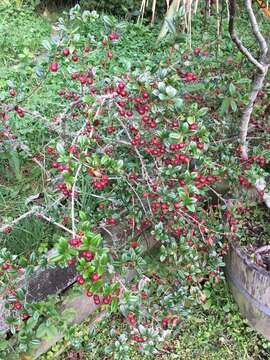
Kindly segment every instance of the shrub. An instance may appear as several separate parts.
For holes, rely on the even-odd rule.
[[[233,210],[228,211],[226,201],[214,188],[224,178],[236,180],[239,171],[237,157],[232,157],[230,145],[220,154],[216,140],[227,133],[227,124],[218,119],[213,98],[212,77],[218,75],[224,83],[223,70],[213,69],[207,53],[198,48],[191,54],[184,53],[178,45],[161,54],[166,44],[162,43],[155,57],[145,56],[145,64],[139,64],[143,52],[157,50],[153,44],[132,54],[130,48],[125,48],[127,25],[105,15],[105,31],[95,27],[99,17],[96,12],[83,11],[77,6],[69,12],[68,19],[59,19],[60,39],[42,42],[48,52],[48,58],[36,69],[36,75],[40,80],[37,90],[29,89],[29,85],[9,89],[2,107],[2,141],[5,148],[16,146],[33,159],[54,186],[50,186],[45,195],[62,205],[50,212],[53,224],[65,230],[67,235],[60,238],[56,246],[57,253],[48,263],[74,267],[78,270],[77,287],[112,312],[119,309],[129,323],[130,331],[112,351],[125,359],[128,341],[138,344],[139,350],[148,355],[162,353],[164,341],[177,332],[179,322],[187,316],[192,306],[204,303],[223,278],[223,257],[229,249],[227,241],[238,229]],[[1,256],[3,290],[8,288],[7,307],[13,315],[8,320],[17,343],[16,351],[27,351],[44,337],[54,337],[57,331],[67,331],[67,324],[59,315],[55,307],[56,300],[31,303],[25,303],[25,290],[16,288],[16,273],[24,271],[29,275],[37,258],[30,259],[30,265],[25,259],[15,258],[4,249]],[[232,96],[235,90],[232,84],[227,91],[229,100],[221,110],[228,114],[236,110]],[[34,214],[41,219],[47,220],[48,208],[37,208]],[[125,283],[125,277],[131,272],[136,275],[131,287]],[[38,90],[44,97],[33,102],[32,94]],[[2,231],[8,235],[13,230],[10,224],[3,227]],[[254,169],[259,172],[264,170],[255,160]],[[217,104],[226,97],[225,90]],[[189,62],[190,58],[197,59],[194,65]],[[156,56],[162,59],[157,67]],[[206,65],[202,70],[201,64],[204,60]],[[89,35],[89,23],[93,31]],[[217,121],[217,127],[209,126]]]

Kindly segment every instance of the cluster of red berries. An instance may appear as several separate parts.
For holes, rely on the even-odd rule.
[[[253,186],[245,177],[241,175],[240,177],[239,175],[239,181],[240,185],[246,188],[252,188]]]
[[[196,179],[198,182],[196,185],[197,188],[199,188],[205,185],[209,185],[218,180],[218,177],[217,176],[213,176],[209,175],[209,176],[198,175],[197,174]]]
[[[198,80],[198,76],[195,74],[191,72],[186,72],[182,70],[179,70],[177,71],[180,76],[184,81],[189,82],[195,81]]]
[[[91,251],[82,251],[82,255],[81,253],[82,257],[83,257],[88,261],[92,261],[94,259],[95,255],[95,253]]]
[[[116,225],[117,224],[117,220],[116,219],[111,217],[112,218],[107,218],[106,220],[106,224],[109,225]]]
[[[171,158],[169,157],[165,159],[165,165],[169,166],[170,165],[178,165],[186,163],[187,165],[190,161],[190,158],[186,155],[180,154],[176,154],[175,157]]]
[[[109,177],[106,175],[102,175],[100,179],[101,180],[94,180],[93,183],[92,183],[95,188],[100,189],[104,188],[104,187],[108,186],[109,182]]]
[[[108,39],[111,41],[119,39],[119,35],[116,33],[113,32],[109,34]]]
[[[73,247],[79,247],[82,243],[82,241],[80,237],[75,237],[77,238],[73,238],[68,241],[69,245]]]

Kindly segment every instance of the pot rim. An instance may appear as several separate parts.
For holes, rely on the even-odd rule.
[[[251,260],[249,255],[247,255],[241,247],[234,244],[231,244],[232,251],[235,251],[238,256],[242,259],[246,266],[247,266],[258,272],[266,277],[270,279],[270,271],[265,270],[265,269],[253,262]]]

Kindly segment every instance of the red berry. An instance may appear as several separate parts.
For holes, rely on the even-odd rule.
[[[146,92],[143,93],[143,98],[146,99],[150,98],[149,97],[149,94]]]
[[[78,284],[83,285],[85,282],[84,278],[80,275],[79,274],[76,278],[77,283],[80,283]]]
[[[6,271],[6,270],[10,269],[11,266],[8,264],[6,263],[2,265],[2,270]]]
[[[196,55],[199,55],[201,51],[201,49],[199,48],[194,48],[194,50],[193,50]]]
[[[63,56],[65,56],[65,57],[69,55],[70,53],[69,49],[64,49],[63,52]]]
[[[22,308],[22,304],[18,301],[17,300],[14,304],[14,308],[17,310],[20,310]]]
[[[13,89],[12,88],[9,92],[10,96],[14,97],[15,95],[16,97],[16,91]]]
[[[155,128],[157,127],[157,123],[153,121],[153,122],[150,123],[150,128],[154,129]]]
[[[51,168],[58,168],[59,166],[59,164],[58,163],[54,161],[54,162],[51,163]]]
[[[103,304],[109,304],[111,300],[111,296],[109,295],[105,296],[104,296],[103,300]]]
[[[77,54],[74,54],[72,57],[72,61],[77,62],[78,61],[78,57]]]
[[[110,58],[114,57],[113,56],[113,52],[112,51],[108,51],[107,53],[107,57]]]
[[[139,245],[137,241],[136,240],[132,240],[131,243],[131,247],[134,249],[136,249]]]
[[[58,63],[56,62],[52,62],[50,66],[50,71],[53,72],[57,72],[58,68]]]
[[[118,87],[120,90],[124,90],[125,86],[125,84],[123,83],[119,83]]]
[[[94,282],[98,281],[100,277],[97,273],[93,273],[91,277],[92,281]]]
[[[31,316],[27,313],[23,313],[22,315],[22,319],[25,320],[26,320]]]

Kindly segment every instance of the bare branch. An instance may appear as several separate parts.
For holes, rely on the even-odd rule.
[[[250,0],[246,0],[245,3],[247,11],[249,16],[250,22],[252,29],[254,35],[258,42],[260,49],[261,55],[261,59],[262,57],[262,56],[266,55],[268,48],[266,41],[264,37],[260,31],[257,21],[252,8],[252,1]]]
[[[19,217],[15,219],[9,223],[4,225],[0,227],[0,233],[2,233],[8,230],[8,228],[13,226],[20,222],[22,220],[32,215],[36,212],[36,208],[32,208],[32,209],[23,214]]]
[[[48,217],[42,213],[37,213],[37,216],[41,218],[42,219],[46,220],[47,222],[51,223],[56,226],[71,234],[73,234],[72,231],[60,223],[59,223]]]
[[[73,238],[77,237],[76,236],[76,232],[75,217],[75,199],[76,185],[78,178],[80,172],[82,168],[82,164],[80,164],[77,169],[75,175],[72,188],[71,197],[71,212],[72,226],[72,230]]]
[[[229,3],[229,32],[232,40],[236,45],[241,52],[246,56],[248,60],[252,63],[262,72],[264,72],[265,68],[251,53],[243,44],[239,38],[236,32],[235,25],[236,5],[236,1],[234,0],[230,0]]]

